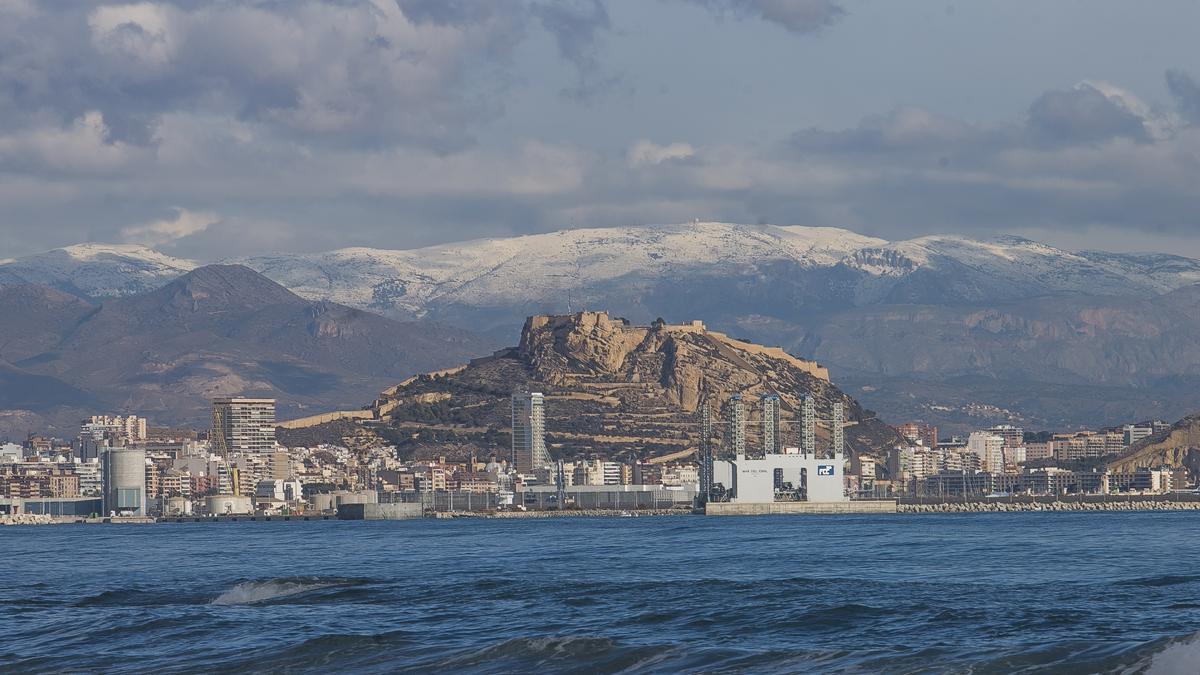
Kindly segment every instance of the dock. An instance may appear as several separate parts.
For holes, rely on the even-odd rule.
[[[895,514],[898,509],[896,500],[859,500],[857,501],[825,502],[807,502],[803,501],[785,502],[759,502],[749,503],[727,502],[710,502],[705,505],[704,514],[708,516],[784,515],[887,514]]]

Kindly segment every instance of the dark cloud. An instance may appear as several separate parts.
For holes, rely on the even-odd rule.
[[[1176,69],[1171,69],[1166,72],[1166,82],[1170,92],[1176,100],[1180,112],[1186,120],[1193,124],[1200,124],[1200,85],[1189,73]]]
[[[745,18],[756,18],[775,23],[792,32],[800,34],[813,33],[832,25],[846,14],[845,9],[836,0],[685,0],[708,8],[715,11]]]
[[[504,65],[524,32],[526,5],[504,0],[486,3],[378,0],[375,4],[298,0],[294,2],[85,4],[74,3],[30,5],[34,10],[0,21],[0,107],[10,125],[51,117],[64,125],[92,110],[101,113],[114,139],[146,143],[159,116],[179,109],[225,115],[265,125],[274,132],[343,143],[409,142],[446,147],[463,143],[473,124],[494,116],[498,109],[488,85],[503,85],[503,77],[477,78],[478,71]]]
[[[1148,139],[1149,133],[1143,118],[1090,84],[1084,83],[1071,89],[1050,91],[1043,94],[1030,106],[1028,117],[1029,127],[1036,136],[1045,141],[1053,143],[1067,143],[1099,141],[1122,137],[1144,140]]]
[[[576,85],[565,93],[577,98],[587,98],[608,88],[616,82],[616,78],[605,74],[600,60],[599,51],[603,34],[612,29],[610,18],[606,6],[602,0],[556,0],[533,5],[532,10],[546,30],[554,36],[560,55],[575,66],[578,78]]]

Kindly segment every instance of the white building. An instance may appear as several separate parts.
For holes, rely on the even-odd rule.
[[[212,450],[222,455],[267,453],[276,450],[276,399],[234,397],[213,399],[212,404],[212,423],[210,435]]]
[[[981,471],[997,473],[1003,472],[1004,464],[1004,453],[1005,437],[984,431],[977,431],[971,433],[968,439],[967,450],[980,458]]]
[[[533,474],[536,470],[550,467],[550,457],[545,444],[545,415],[543,394],[538,392],[515,392],[512,396],[512,463],[517,472],[523,474]]]
[[[743,454],[731,460],[716,460],[713,464],[714,483],[725,487],[731,503],[770,503],[779,500],[795,500],[813,502],[849,502],[843,473],[844,457],[840,455],[819,458],[812,454],[770,454],[758,459],[748,459]]]

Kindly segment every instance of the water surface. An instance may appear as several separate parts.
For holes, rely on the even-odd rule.
[[[560,672],[1109,672],[1200,673],[1200,514],[1139,512],[719,518],[685,517],[586,519],[184,524],[144,526],[63,526],[0,528],[0,672],[138,672],[151,671]]]

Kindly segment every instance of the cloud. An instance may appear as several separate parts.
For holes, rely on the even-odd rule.
[[[1149,119],[1145,112],[1138,109],[1140,102],[1118,90],[1106,92],[1094,83],[1083,82],[1070,89],[1049,91],[1041,95],[1030,107],[1028,122],[1032,131],[1043,140],[1054,143],[1063,142],[1067,143],[1101,141],[1119,137],[1147,140],[1151,133],[1147,126]]]
[[[1200,84],[1187,72],[1177,69],[1168,69],[1165,76],[1168,88],[1177,103],[1181,115],[1191,124],[1200,124]]]
[[[689,2],[701,5],[719,13],[728,13],[740,18],[756,18],[777,24],[794,33],[801,34],[815,33],[834,24],[847,13],[840,3],[833,0],[685,0]]]
[[[176,206],[174,218],[163,219],[127,227],[121,230],[120,234],[123,241],[151,246],[158,246],[200,233],[219,222],[220,218],[212,212],[194,212]]]
[[[599,51],[603,34],[611,30],[612,26],[607,8],[602,0],[556,0],[532,5],[532,11],[544,28],[554,36],[560,55],[575,66],[577,77],[577,84],[565,92],[571,97],[585,99],[605,90],[615,84],[618,78],[604,74],[600,60]]]
[[[634,168],[643,166],[660,164],[667,161],[691,158],[695,153],[694,147],[686,143],[673,143],[665,145],[659,145],[647,140],[641,140],[634,144],[627,153],[627,162],[629,166]]]
[[[73,174],[106,173],[127,167],[134,161],[148,159],[148,152],[113,138],[101,112],[88,111],[65,127],[44,126],[0,136],[0,165],[13,169]]]
[[[527,8],[514,0],[481,3],[378,0],[352,3],[299,0],[292,2],[145,2],[94,6],[82,3],[42,4],[39,12],[19,14],[0,29],[0,114],[0,124],[17,124],[46,113],[73,119],[90,110],[100,111],[119,139],[145,143],[159,115],[183,108],[268,125],[274,133],[309,139],[329,138],[341,142],[403,142],[433,146],[463,143],[473,124],[495,117],[497,109],[489,90],[506,84],[503,77],[476,79],[476,75],[508,64],[513,48],[523,39]]]

